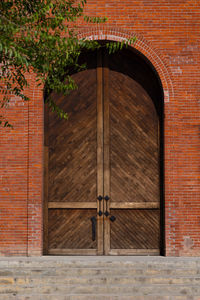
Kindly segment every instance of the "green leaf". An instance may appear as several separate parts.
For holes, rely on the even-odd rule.
[[[79,18],[83,18],[85,22],[94,24],[103,23],[107,21],[106,17],[89,16],[85,15],[83,10],[87,0],[80,0],[76,1],[72,0],[15,0],[0,1],[1,18],[0,21],[0,34],[1,38],[0,45],[0,58],[1,70],[0,79],[6,89],[1,88],[3,95],[9,97],[14,95],[20,98],[24,101],[28,101],[29,99],[25,92],[28,85],[28,80],[29,73],[35,72],[37,87],[44,86],[45,102],[48,102],[51,109],[61,118],[68,119],[68,115],[51,100],[48,98],[52,91],[68,95],[73,90],[78,88],[70,75],[72,71],[80,71],[87,67],[83,63],[79,64],[79,56],[83,50],[94,50],[100,48],[101,44],[96,41],[93,41],[84,39],[78,40],[77,36],[78,30],[76,22]],[[107,42],[106,47],[109,53],[113,53],[134,42],[134,38],[121,43]],[[9,127],[9,121],[5,123],[1,121],[1,126]]]

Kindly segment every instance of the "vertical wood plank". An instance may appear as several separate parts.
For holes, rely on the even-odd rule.
[[[110,198],[110,152],[109,145],[110,147],[109,119],[109,76],[108,59],[107,54],[104,55],[103,66],[103,88],[104,110],[104,196],[108,195]],[[104,254],[108,256],[110,249],[110,223],[109,216],[104,216]],[[110,212],[110,204],[111,198],[108,202],[104,200],[104,207],[105,207],[104,211],[106,211]]]
[[[49,178],[48,174],[49,154],[49,137],[48,132],[49,114],[49,110],[47,105],[48,104],[44,105],[44,159],[44,185],[43,204],[43,252],[44,254],[48,254],[48,184]]]
[[[97,56],[97,196],[101,195],[102,197],[103,195],[103,79],[102,60],[102,56],[101,51],[98,51]],[[98,256],[103,254],[103,215],[101,216],[97,215],[97,242],[98,240],[97,249]],[[97,211],[101,210],[102,212],[103,210],[103,201],[101,201],[101,204],[97,199]]]

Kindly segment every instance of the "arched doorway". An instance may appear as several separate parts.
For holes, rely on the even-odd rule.
[[[88,62],[88,69],[72,75],[80,88],[68,96],[54,95],[55,100],[69,115],[69,121],[59,120],[56,115],[46,111],[45,116],[45,223],[44,237],[46,254],[55,255],[159,255],[161,250],[162,236],[161,198],[162,190],[162,167],[160,163],[162,159],[161,134],[163,104],[163,93],[159,79],[152,65],[138,52],[129,49],[125,49],[112,55],[108,55],[104,49],[96,53],[88,53],[82,58]]]

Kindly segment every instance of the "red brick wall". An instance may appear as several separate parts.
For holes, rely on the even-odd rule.
[[[100,0],[96,1],[88,0],[86,8],[86,13],[93,16],[108,16],[108,22],[104,25],[88,25],[80,24],[80,37],[85,36],[102,39],[106,38],[115,40],[135,34],[138,38],[135,47],[149,58],[156,69],[162,81],[165,97],[164,101],[165,121],[164,141],[165,145],[165,233],[166,255],[170,256],[195,255],[200,255],[200,149],[199,145],[200,129],[200,114],[199,110],[200,102],[200,46],[199,39],[200,17],[200,4],[198,0],[143,0],[137,1],[131,0]],[[43,144],[43,115],[42,92],[37,90],[32,75],[29,91],[32,100],[27,104],[13,100],[6,112],[9,118],[15,127],[15,130],[1,129],[0,174],[0,255],[40,255],[42,251],[42,192],[43,164],[42,160]]]
[[[29,80],[30,87],[26,93],[30,97],[31,101],[25,103],[16,98],[12,99],[8,108],[3,113],[8,118],[10,123],[15,126],[13,130],[1,128],[0,151],[0,255],[42,255],[42,204],[43,158],[43,92],[37,88],[35,82],[33,74]]]

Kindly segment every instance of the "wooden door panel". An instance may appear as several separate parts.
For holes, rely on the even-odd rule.
[[[111,215],[115,215],[116,219],[114,222],[111,222],[111,249],[159,249],[159,210],[155,209],[156,210],[130,209],[126,209],[121,210],[117,209],[115,210],[111,209]]]
[[[67,96],[51,94],[55,101],[62,109],[68,113],[69,117],[67,121],[58,118],[55,113],[49,113],[48,124],[46,124],[46,131],[49,137],[45,139],[45,145],[48,150],[48,168],[45,169],[48,180],[48,192],[45,188],[45,195],[48,200],[46,208],[48,211],[46,218],[46,235],[48,235],[48,240],[46,237],[46,253],[56,255],[93,255],[102,252],[101,245],[103,224],[97,216],[97,192],[101,192],[99,188],[100,182],[98,179],[97,165],[97,86],[98,76],[96,67],[91,69],[77,73],[72,76],[78,86],[78,90],[73,91]],[[92,216],[97,218],[95,241],[92,235]],[[99,156],[102,155],[99,150]]]
[[[92,241],[92,231],[91,218],[96,215],[96,209],[49,209],[49,248],[50,250],[54,249],[58,249],[58,253],[60,249],[97,249],[97,241]]]
[[[105,89],[107,97],[106,103],[109,103],[109,117],[104,118],[104,127],[109,128],[109,155],[104,156],[109,166],[109,183],[108,189],[110,198],[108,205],[110,215],[106,218],[105,225],[105,253],[111,255],[158,255],[160,246],[160,193],[159,170],[159,118],[153,102],[151,98],[142,85],[137,82],[132,75],[129,64],[126,64],[127,72],[119,72],[116,66],[113,68],[112,56],[109,60],[110,68],[106,67],[109,71],[108,77],[109,87]],[[111,214],[117,218],[114,222],[110,221]],[[121,65],[123,60],[119,60],[117,65]],[[109,122],[108,126],[105,122]]]
[[[109,77],[110,87],[109,99],[110,103],[110,178],[111,176],[110,189],[111,201],[118,202],[159,202],[159,181],[158,148],[158,119],[154,105],[151,99],[143,88],[131,78],[121,73],[110,71]]]
[[[56,102],[69,114],[69,121],[60,120],[55,113],[51,113],[49,119],[49,202],[96,202],[97,188],[97,166],[96,124],[97,120],[96,97],[96,70],[87,70],[74,75],[73,77],[79,87],[79,89],[64,97],[63,96],[55,95]]]

